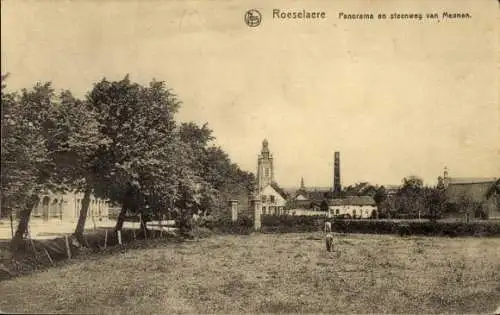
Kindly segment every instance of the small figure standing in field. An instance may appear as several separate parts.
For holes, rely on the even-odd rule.
[[[325,239],[326,246],[326,250],[329,252],[333,251],[333,235],[331,233],[327,233]]]
[[[325,224],[325,233],[330,233],[332,232],[331,223],[332,222],[326,221]]]
[[[333,249],[333,235],[331,234],[332,230],[331,226],[331,222],[327,221],[326,220],[324,231],[326,235],[325,234],[325,238],[326,248],[328,252],[331,252]]]

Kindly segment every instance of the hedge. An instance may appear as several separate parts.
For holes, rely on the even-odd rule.
[[[425,221],[402,221],[380,220],[336,220],[328,219],[332,224],[333,232],[345,233],[386,234],[413,235],[442,236],[500,236],[500,222],[487,221],[459,222]],[[327,219],[323,216],[278,216],[264,215],[262,218],[262,227],[261,232],[266,233],[287,233],[310,232],[322,231],[324,227],[324,223]],[[209,228],[217,230],[221,232],[235,234],[248,234],[253,232],[253,221],[249,218],[244,217],[233,223],[230,219],[220,220],[216,222],[212,222]]]
[[[325,216],[281,216],[264,215],[262,218],[262,232],[266,233],[270,233],[311,232],[317,231],[322,229],[325,220]]]
[[[451,222],[429,221],[418,222],[392,221],[375,221],[337,220],[332,222],[332,228],[335,232],[348,233],[392,234],[407,235],[445,236],[500,236],[500,223],[496,222],[480,221],[465,223],[467,222]]]
[[[253,232],[253,228],[254,224],[252,219],[248,217],[240,216],[236,222],[232,222],[231,218],[227,217],[223,217],[212,221],[207,221],[203,222],[202,226],[210,229],[215,232],[233,234],[249,234]]]

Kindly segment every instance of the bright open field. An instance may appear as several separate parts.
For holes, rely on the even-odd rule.
[[[304,234],[257,234],[249,236],[215,236],[202,240],[145,249],[130,250],[125,253],[105,256],[93,255],[57,268],[6,281],[0,282],[0,309],[5,312],[112,313],[119,314],[228,313],[304,312],[309,313],[327,312],[332,313],[492,313],[500,304],[500,238],[431,238],[372,235],[336,235],[336,252],[326,254],[320,233]]]

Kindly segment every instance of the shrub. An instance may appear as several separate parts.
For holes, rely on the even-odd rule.
[[[233,234],[250,234],[253,229],[253,221],[251,218],[244,216],[240,216],[236,222],[233,222],[230,217],[222,217],[212,221],[208,222],[205,226],[217,232]]]

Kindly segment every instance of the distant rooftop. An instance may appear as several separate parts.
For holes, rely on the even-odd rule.
[[[375,205],[376,203],[374,199],[372,197],[368,196],[350,196],[345,198],[339,199],[332,199],[328,201],[329,205],[333,206],[350,205],[357,205],[361,206],[366,205]]]
[[[494,182],[499,178],[493,177],[488,177],[486,178],[448,178],[449,184],[468,184],[483,183],[487,183]]]

